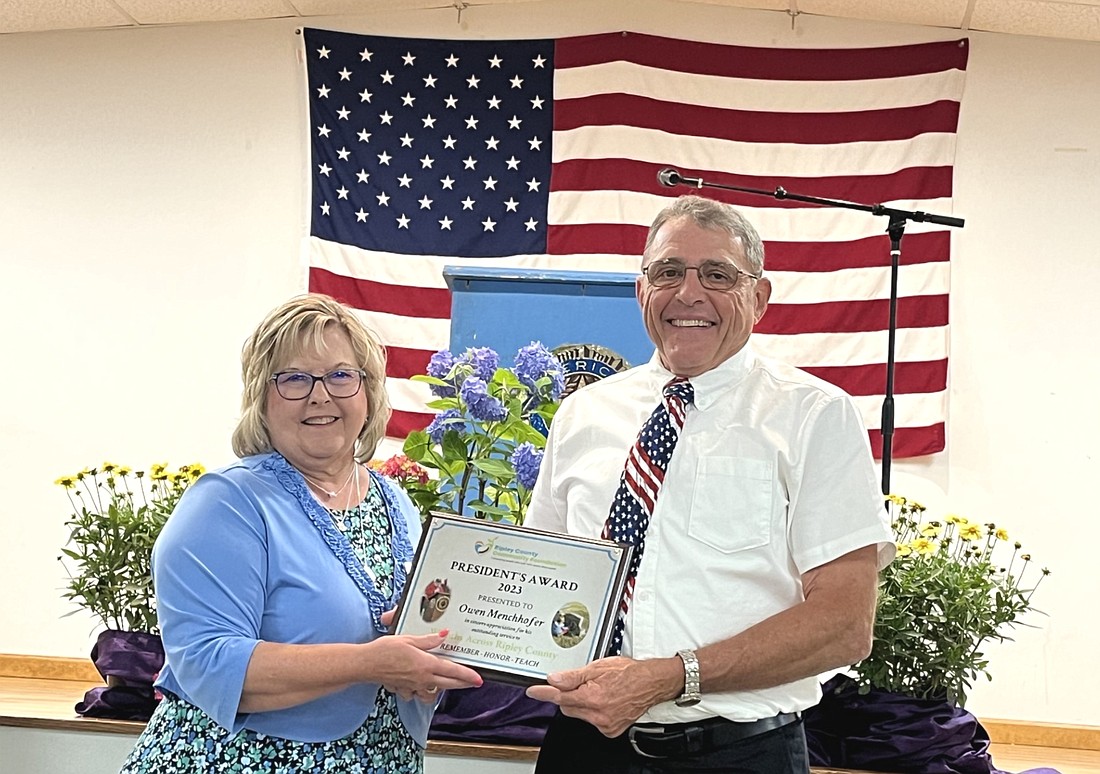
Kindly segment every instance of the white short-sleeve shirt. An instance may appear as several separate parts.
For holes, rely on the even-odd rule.
[[[650,524],[625,631],[623,654],[640,659],[671,656],[682,648],[698,648],[730,637],[803,600],[801,574],[856,549],[877,543],[880,567],[890,562],[894,548],[883,498],[878,489],[866,429],[850,398],[836,387],[785,364],[759,358],[747,346],[716,368],[692,379],[696,405],[689,410]],[[673,376],[655,356],[649,363],[592,384],[566,398],[555,417],[525,525],[595,538],[601,534],[629,449],[646,419],[659,402],[662,388]],[[815,676],[763,690],[704,694],[701,704],[681,709],[669,701],[653,707],[640,719],[644,722],[674,723],[721,715],[735,720],[753,720],[813,706],[821,696]]]

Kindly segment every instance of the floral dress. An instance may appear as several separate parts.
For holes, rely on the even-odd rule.
[[[219,725],[197,706],[166,693],[119,774],[180,774],[196,772],[227,772],[233,774],[258,774],[272,772],[355,774],[422,774],[424,752],[406,730],[398,714],[396,696],[382,688],[373,712],[356,731],[342,738],[326,742],[303,742],[260,734],[246,728],[235,734]],[[382,495],[374,483],[362,505],[334,514],[334,521],[348,540],[357,558],[372,574],[376,588],[388,596],[392,591],[394,564],[390,549],[390,528]]]

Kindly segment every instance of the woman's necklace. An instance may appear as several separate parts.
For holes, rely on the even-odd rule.
[[[345,523],[346,517],[351,508],[347,508],[340,510],[331,509],[326,507],[340,532],[345,533]],[[355,484],[356,511],[362,520],[362,498],[358,470],[359,466],[357,463],[353,471]]]
[[[304,479],[311,484],[330,499],[334,499],[347,488],[353,477],[355,477],[358,467],[358,463],[353,460],[353,465],[348,477],[340,488],[336,490],[331,490],[327,489],[311,477],[299,470]]]

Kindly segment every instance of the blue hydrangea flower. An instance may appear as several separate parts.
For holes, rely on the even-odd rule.
[[[549,377],[551,381],[548,392],[539,396],[547,400],[555,400],[559,398],[564,390],[564,373],[560,362],[539,342],[533,342],[517,351],[515,362],[515,372],[518,379],[533,392],[537,392],[536,382],[542,377]]]
[[[468,348],[461,358],[463,362],[469,363],[473,370],[473,375],[485,382],[489,382],[492,378],[499,366],[499,354],[491,348]]]
[[[427,368],[427,375],[440,379],[447,379],[455,362],[454,358],[451,352],[447,349],[439,351],[432,355]],[[431,392],[438,397],[452,397],[458,394],[454,386],[429,385]]]
[[[465,431],[464,422],[462,422],[462,414],[456,409],[448,409],[437,414],[426,429],[427,434],[429,435],[433,443],[442,444],[443,436],[446,430],[451,429],[459,431],[461,433]]]
[[[478,377],[470,377],[465,380],[461,389],[461,397],[467,406],[470,414],[475,419],[481,421],[501,421],[507,417],[507,410],[499,400],[489,395],[486,382]]]
[[[517,481],[520,485],[528,489],[533,488],[537,478],[543,457],[544,452],[529,442],[525,442],[517,446],[510,459],[515,469]]]

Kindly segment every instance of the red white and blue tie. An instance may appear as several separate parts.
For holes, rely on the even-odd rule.
[[[633,545],[634,550],[608,653],[615,656],[621,652],[626,614],[633,596],[636,576],[645,546],[645,537],[655,503],[683,424],[687,408],[694,401],[694,388],[686,379],[675,378],[663,388],[664,398],[646,421],[628,455],[603,533],[602,538]]]

